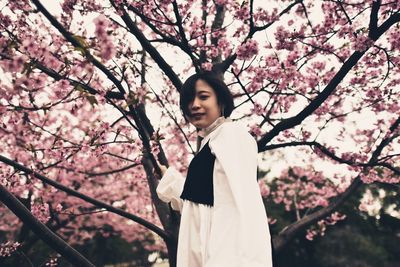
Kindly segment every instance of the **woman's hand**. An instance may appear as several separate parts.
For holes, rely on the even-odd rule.
[[[168,168],[164,165],[162,165],[158,162],[156,162],[161,171],[161,173],[162,177],[165,173],[167,169]],[[162,178],[161,176],[160,178]]]

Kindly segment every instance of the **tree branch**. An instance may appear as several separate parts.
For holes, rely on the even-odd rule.
[[[91,266],[95,266],[90,262],[82,255],[67,243],[54,233],[46,226],[34,217],[26,207],[12,194],[7,190],[4,186],[0,185],[0,201],[4,203],[11,211],[41,239],[52,248],[59,253],[74,266]]]
[[[237,57],[237,53],[235,53],[229,56],[223,61],[214,65],[213,68],[214,71],[218,71],[224,73],[233,63]],[[249,33],[246,37],[244,41],[245,42],[253,36],[256,32],[261,31],[266,29],[275,23],[276,21],[274,20],[262,26],[255,26],[253,22],[254,27],[251,27]],[[279,13],[279,17],[287,13],[296,5],[302,2],[304,0],[296,0]],[[251,23],[252,19],[252,17],[250,21]]]
[[[328,149],[321,144],[315,141],[305,141],[303,142],[295,142],[276,144],[272,144],[264,147],[263,151],[258,151],[261,152],[266,151],[284,147],[299,146],[306,146],[315,147],[321,151],[324,154],[339,163],[346,164],[350,166],[372,167],[379,166],[385,167],[389,169],[395,173],[396,175],[400,175],[400,170],[393,166],[387,163],[381,162],[376,162],[378,161],[367,163],[357,162],[349,160],[347,160],[337,156]]]
[[[284,120],[279,123],[269,132],[260,139],[258,143],[259,150],[269,142],[282,131],[289,129],[295,126],[300,124],[303,120],[312,114],[328,97],[333,93],[337,86],[357,63],[364,54],[365,54],[366,50],[364,51],[355,51],[346,61],[324,89],[316,98],[312,100],[308,106],[307,106],[300,112],[295,116]],[[395,14],[387,19],[377,30],[372,39],[375,41],[391,27],[391,26],[400,21],[400,14]]]
[[[51,23],[74,47],[81,49],[84,53],[85,57],[91,62],[107,76],[107,78],[111,80],[116,87],[117,87],[121,94],[125,94],[125,90],[119,80],[108,70],[106,66],[105,66],[96,59],[91,54],[86,47],[83,47],[80,42],[79,42],[56,20],[40,2],[39,0],[31,0],[36,6],[37,8]]]
[[[376,32],[378,28],[377,22],[378,24],[378,13],[380,8],[381,2],[381,0],[375,0],[374,2],[373,0],[372,7],[370,17],[369,27],[369,31],[368,36],[372,39],[376,33]]]
[[[110,2],[117,11],[121,10],[122,12],[121,17],[132,34],[135,36],[142,46],[171,81],[177,90],[180,92],[182,84],[177,74],[173,70],[171,66],[167,63],[157,50],[149,41],[144,35],[143,33],[132,20],[129,15],[126,11],[124,7],[122,6],[117,7],[114,1],[110,0]]]
[[[274,248],[278,254],[287,243],[295,237],[299,232],[303,230],[310,225],[321,219],[325,217],[334,211],[350,197],[354,191],[356,191],[362,183],[360,174],[355,177],[350,185],[343,193],[339,195],[331,202],[329,206],[323,208],[311,214],[305,216],[300,220],[288,226],[281,231],[277,237],[273,238]],[[384,138],[380,143],[372,154],[368,164],[374,163],[377,159],[385,146],[387,146],[393,138],[389,133],[388,137]],[[389,129],[390,133],[394,133],[400,123],[400,116],[391,126]],[[365,167],[364,170],[365,172],[370,167]]]
[[[153,224],[137,216],[120,209],[114,207],[101,201],[92,198],[79,192],[69,188],[36,172],[20,164],[1,155],[0,156],[0,161],[15,168],[16,169],[34,177],[40,180],[46,184],[48,184],[70,195],[81,199],[98,207],[104,208],[108,211],[119,215],[123,217],[131,220],[149,229],[157,234],[164,239],[171,238],[165,231]]]
[[[224,5],[217,5],[216,3],[216,12],[211,28],[211,32],[219,31],[221,28],[223,24],[225,16],[226,9]],[[214,64],[216,63],[220,63],[222,59],[221,54],[218,54],[218,56],[212,59],[212,63]],[[218,39],[220,38],[212,37],[211,35],[211,44],[215,46],[216,47],[218,47]]]
[[[178,5],[176,1],[173,1],[172,3],[177,25],[179,30],[179,35],[181,39],[181,49],[187,54],[188,54],[191,59],[196,70],[197,71],[199,71],[201,66],[200,61],[194,57],[192,50],[186,37],[185,32],[183,27],[183,23],[180,15]]]

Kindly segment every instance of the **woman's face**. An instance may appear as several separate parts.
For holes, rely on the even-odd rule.
[[[205,128],[212,124],[217,118],[221,116],[221,109],[218,103],[216,94],[212,87],[203,80],[197,80],[195,84],[195,96],[193,101],[189,103],[188,108],[192,115],[192,116],[188,118],[189,122],[197,128]]]

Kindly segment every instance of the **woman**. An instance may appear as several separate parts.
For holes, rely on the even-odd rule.
[[[244,127],[229,118],[233,108],[233,98],[225,83],[209,72],[192,75],[183,85],[181,92],[180,106],[186,120],[198,129],[198,135],[203,138],[201,142],[199,151],[190,163],[186,179],[172,167],[161,166],[163,176],[157,188],[157,194],[162,201],[170,203],[173,209],[181,212],[181,219],[179,233],[177,259],[177,267],[272,267],[272,261],[270,235],[265,210],[257,181],[257,145],[255,140]]]

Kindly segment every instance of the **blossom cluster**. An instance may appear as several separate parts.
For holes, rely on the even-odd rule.
[[[12,73],[21,72],[23,69],[24,65],[26,61],[26,57],[24,56],[16,56],[9,60],[1,60],[0,62],[0,66],[5,70]]]
[[[235,5],[235,9],[234,16],[239,20],[244,21],[250,18],[250,7],[248,3],[244,3],[243,5],[239,6],[240,5]]]
[[[98,43],[100,46],[100,57],[105,60],[107,61],[111,59],[115,56],[116,52],[116,50],[109,32],[108,31],[111,25],[107,19],[104,15],[101,15],[94,19],[95,27],[96,27],[95,32],[97,38],[99,42]]]
[[[251,112],[259,116],[263,115],[265,112],[265,107],[263,107],[260,103],[256,102],[255,102],[251,110]]]
[[[270,194],[270,189],[267,185],[264,180],[260,179],[258,182],[260,189],[260,190],[262,197],[268,197]]]
[[[259,50],[258,46],[258,42],[255,40],[251,39],[249,40],[248,40],[244,43],[238,47],[237,51],[236,51],[238,59],[248,60],[257,54]]]
[[[19,248],[21,244],[19,242],[15,242],[7,241],[7,242],[0,244],[0,257],[8,257],[18,249],[18,246]]]
[[[337,194],[336,190],[333,187],[326,183],[326,178],[324,177],[322,172],[318,172],[311,169],[308,169],[295,166],[287,170],[283,170],[281,177],[276,182],[277,188],[271,194],[275,203],[282,203],[287,211],[294,209],[303,210],[308,208],[325,207],[329,205],[329,199]]]
[[[268,13],[265,9],[259,8],[256,11],[253,16],[255,21],[257,22],[260,21],[264,23],[269,23],[275,21],[279,19],[278,9],[277,8],[273,8],[272,12],[269,14]]]
[[[59,256],[55,256],[57,257],[52,257],[46,262],[45,266],[52,267],[54,267],[58,266],[58,260]]]
[[[355,38],[354,37],[353,44],[353,49],[357,51],[361,51],[361,52],[366,50],[374,44],[374,41],[367,36],[365,35],[361,35],[360,33],[360,35]]]
[[[338,212],[334,212],[329,216],[325,219],[317,222],[317,226],[313,226],[309,229],[307,229],[306,238],[311,241],[318,235],[323,236],[324,236],[327,226],[328,225],[333,225],[337,223],[337,222],[345,219],[347,215],[341,214]]]
[[[49,204],[47,203],[39,204],[41,203],[32,203],[31,206],[31,212],[40,222],[45,223],[50,219],[50,217]]]
[[[249,128],[250,128],[249,131],[253,136],[260,137],[262,134],[263,133],[258,124],[252,124],[254,125],[250,125]]]

